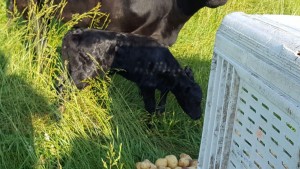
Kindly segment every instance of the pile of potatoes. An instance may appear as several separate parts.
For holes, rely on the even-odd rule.
[[[179,157],[179,161],[175,155],[168,155],[164,158],[160,158],[155,161],[155,164],[148,160],[147,159],[142,162],[140,162],[136,163],[136,169],[197,169],[197,164],[198,164],[197,160],[191,158],[188,154],[182,153]]]

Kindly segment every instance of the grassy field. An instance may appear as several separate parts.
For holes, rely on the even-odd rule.
[[[153,161],[168,154],[173,154],[177,155],[182,152],[190,154],[193,158],[197,158],[200,144],[203,120],[193,121],[183,113],[171,94],[168,98],[167,112],[162,117],[152,117],[151,122],[153,127],[149,129],[146,121],[147,113],[144,109],[142,100],[135,85],[118,76],[113,76],[109,83],[101,80],[93,81],[91,86],[81,91],[68,83],[67,87],[68,91],[64,100],[65,110],[60,110],[57,104],[59,99],[54,88],[54,84],[57,74],[67,74],[60,67],[60,54],[61,40],[70,25],[61,26],[53,22],[49,24],[45,21],[39,24],[37,20],[30,20],[28,24],[16,19],[9,21],[6,15],[6,4],[3,0],[0,5],[0,157],[0,169],[31,168],[58,168],[83,169],[87,168],[110,169],[133,169],[135,162],[148,158]],[[171,51],[183,66],[189,65],[193,68],[196,80],[201,85],[204,95],[203,107],[204,107],[215,34],[222,20],[226,14],[237,11],[253,14],[285,14],[300,15],[300,1],[292,0],[230,0],[225,6],[214,9],[202,9],[187,23],[181,32],[176,44],[171,47]]]

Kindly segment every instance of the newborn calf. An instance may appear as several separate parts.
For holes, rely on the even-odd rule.
[[[202,92],[200,87],[195,83],[191,69],[187,68],[182,69],[179,64],[168,49],[157,42],[152,38],[129,34],[89,29],[77,29],[66,34],[63,40],[62,49],[62,56],[64,63],[67,61],[67,69],[76,86],[80,89],[84,88],[87,84],[86,80],[98,76],[103,76],[105,72],[117,73],[129,80],[135,82],[139,88],[147,111],[151,113],[157,111],[161,113],[165,111],[166,98],[169,91],[173,93],[182,109],[193,119],[198,119],[201,115],[201,108]],[[156,107],[155,94],[156,88],[160,91],[161,95],[158,105]]]

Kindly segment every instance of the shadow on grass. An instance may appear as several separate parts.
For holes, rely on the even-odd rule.
[[[95,139],[79,138],[75,138],[71,141],[72,149],[71,153],[67,156],[63,157],[62,162],[62,167],[68,169],[89,169],[98,168],[98,169],[102,168],[102,164],[101,160],[103,157],[103,153],[105,153],[105,151],[103,148],[103,144],[101,144],[100,139]]]
[[[35,117],[40,117],[46,115],[51,110],[45,98],[34,89],[19,75],[15,74],[8,74],[7,69],[8,65],[11,64],[2,52],[0,52],[0,123],[0,169],[27,168],[35,168],[37,164],[37,156],[35,152],[34,139],[34,128],[31,120]]]

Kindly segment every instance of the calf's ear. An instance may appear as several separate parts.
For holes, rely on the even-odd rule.
[[[193,81],[194,81],[194,77],[192,69],[188,66],[187,65],[184,69],[184,71],[189,78]]]

